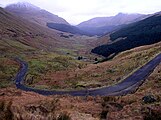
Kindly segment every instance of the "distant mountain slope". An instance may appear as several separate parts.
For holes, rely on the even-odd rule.
[[[82,23],[76,26],[73,26],[65,24],[48,22],[47,25],[49,27],[60,31],[67,32],[74,34],[78,34],[82,35],[93,36],[97,35],[100,36],[105,35],[105,34],[122,27],[125,24],[129,24],[127,23],[134,22],[138,17],[138,21],[143,15],[139,14],[127,14],[119,13],[118,15],[110,17],[105,17],[95,18],[88,21]]]
[[[81,30],[78,28],[74,26],[65,24],[51,23],[47,23],[47,26],[50,28],[64,32],[75,34],[83,35],[92,36],[91,34],[82,30]]]
[[[80,27],[78,28],[91,27],[98,27],[111,26],[115,26],[125,24],[132,23],[136,19],[145,15],[140,14],[128,14],[120,13],[115,16],[107,17],[99,17],[91,19],[87,21],[83,22],[76,26]]]
[[[96,27],[84,27],[82,28],[76,27],[83,31],[91,35],[92,36],[96,36],[94,35],[101,36],[102,36],[113,31],[118,29],[124,26],[125,25],[120,25],[116,26],[110,26]]]
[[[110,55],[110,54],[117,53],[133,48],[144,45],[152,44],[157,42],[161,41],[161,16],[160,14],[156,14],[143,20],[132,24],[130,24],[123,28],[111,34],[110,37],[113,42],[112,43],[100,46],[93,49],[92,52],[101,55],[106,56],[106,57]]]
[[[120,13],[115,16],[107,17],[99,17],[91,19],[87,21],[83,22],[76,26],[83,31],[87,32],[93,35],[97,35],[101,36],[113,31],[119,28],[120,28],[126,24],[128,24],[143,19],[144,15],[140,14],[126,14]]]
[[[47,11],[33,5],[29,3],[18,3],[16,4],[12,4],[7,6],[5,9],[6,10],[16,15],[23,17],[23,18],[35,23],[40,24],[38,25],[46,26],[46,23],[49,22],[55,23],[70,24],[67,21],[62,18]]]
[[[124,26],[124,25],[115,26],[111,26],[97,27],[93,27],[79,28],[80,27],[65,24],[53,23],[47,23],[47,26],[50,28],[60,31],[74,34],[82,35],[91,36],[96,36],[94,35],[100,36],[104,35],[112,31],[120,28]]]

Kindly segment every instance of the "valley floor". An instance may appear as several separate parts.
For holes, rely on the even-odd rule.
[[[153,45],[144,46],[140,47],[127,51],[123,52],[119,54],[113,59],[106,62],[101,63],[97,64],[93,64],[85,62],[80,61],[79,65],[78,62],[72,62],[68,63],[67,60],[63,61],[67,58],[61,59],[66,65],[67,63],[70,65],[67,65],[69,69],[70,67],[74,63],[76,66],[76,64],[78,65],[71,69],[59,70],[54,71],[54,70],[47,71],[41,75],[40,76],[39,80],[33,80],[33,84],[29,85],[36,88],[47,89],[55,89],[64,90],[64,87],[66,90],[79,89],[86,89],[107,86],[118,83],[119,82],[131,74],[139,68],[145,64],[158,54],[161,52],[161,42],[158,43]],[[30,70],[34,70],[34,66],[33,68]]]

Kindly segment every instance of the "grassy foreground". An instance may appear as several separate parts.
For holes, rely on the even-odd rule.
[[[30,92],[26,92],[12,88],[0,89],[0,118],[3,118],[3,120],[17,119],[28,120],[32,119],[41,120],[39,119],[47,120],[51,119],[56,120],[60,120],[64,119],[69,120],[102,120],[106,119],[113,120],[127,120],[131,119],[144,120],[161,120],[161,94],[160,90],[161,86],[161,63],[154,71],[146,80],[144,84],[138,89],[136,93],[127,96],[111,97],[107,96],[103,97],[98,96],[94,98],[89,96],[88,98],[82,97],[74,97],[66,95],[62,96],[45,96],[39,95],[35,93]],[[151,95],[154,97],[155,101],[149,103],[145,103],[142,98],[149,95]]]

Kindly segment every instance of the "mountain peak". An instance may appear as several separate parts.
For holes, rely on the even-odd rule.
[[[116,15],[117,16],[124,16],[127,15],[125,16],[130,15],[141,15],[143,14],[135,13],[123,13],[121,12]]]
[[[137,12],[136,14],[132,13],[131,14],[129,13],[123,13],[121,12],[116,15],[117,16],[122,16],[120,17],[124,16],[135,15],[137,15]]]
[[[116,15],[118,15],[123,16],[121,15],[125,15],[127,14],[121,12]]]
[[[17,3],[8,5],[8,6],[5,7],[8,9],[20,9],[23,10],[21,9],[30,10],[34,10],[32,9],[36,10],[40,10],[40,8],[28,2],[19,2]]]

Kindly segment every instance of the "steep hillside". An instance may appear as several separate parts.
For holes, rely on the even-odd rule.
[[[129,50],[129,49],[144,45],[152,44],[157,42],[161,41],[161,16],[160,14],[156,14],[152,16],[147,18],[144,20],[131,24],[130,24],[123,28],[111,34],[110,33],[110,38],[113,42],[109,44],[107,44],[97,47],[92,50],[93,53],[96,53],[100,55],[106,56],[106,57],[112,54],[116,53],[116,54],[122,51]]]
[[[59,38],[56,32],[40,26],[31,22],[29,22],[21,18],[15,16],[7,12],[1,8],[0,9],[0,26],[1,44],[1,50],[6,49],[3,51],[7,52],[7,50],[10,51],[12,51],[11,47],[17,51],[21,50],[25,50],[25,48],[34,48],[47,50],[52,49],[50,46],[54,46],[58,43],[60,43],[60,40],[58,40]]]
[[[38,25],[46,26],[47,21],[48,22],[57,23],[68,24],[68,22],[62,18],[47,11],[33,5],[29,3],[18,3],[16,4],[12,4],[7,6],[5,9],[6,10],[18,16],[23,17],[23,18],[35,23],[40,24]]]

